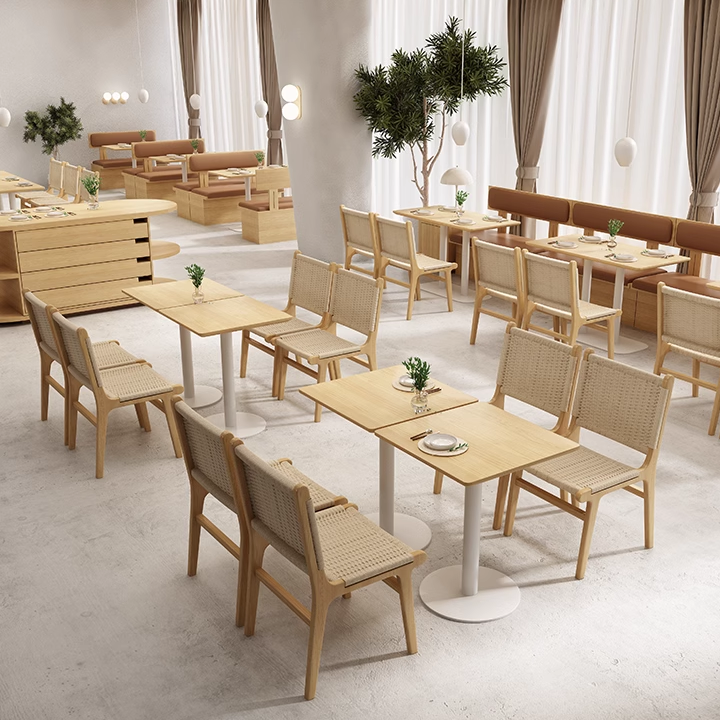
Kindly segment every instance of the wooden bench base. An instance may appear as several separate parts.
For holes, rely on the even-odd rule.
[[[263,211],[259,212],[243,208],[241,212],[242,232],[243,238],[252,242],[260,244],[293,240],[297,238],[293,208],[289,208],[270,211]]]
[[[112,168],[105,168],[94,163],[90,166],[93,172],[98,172],[100,176],[102,190],[121,189],[124,187],[123,171],[124,168],[120,167]]]
[[[241,222],[241,212],[237,202],[245,195],[222,198],[209,198],[190,191],[175,189],[175,201],[178,206],[178,215],[202,225],[211,225]]]

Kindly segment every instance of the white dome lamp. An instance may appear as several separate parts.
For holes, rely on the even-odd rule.
[[[0,127],[8,127],[11,121],[11,114],[6,107],[2,106],[0,109]]]
[[[451,129],[451,136],[456,145],[461,146],[465,145],[469,137],[470,131],[469,124],[462,120],[462,107],[464,91],[464,70],[465,48],[465,0],[464,0],[463,5],[461,59],[461,77],[460,100],[460,119],[454,123]]]
[[[258,100],[254,105],[254,112],[258,118],[262,118],[266,117],[269,108],[267,103],[263,100]]]
[[[626,136],[617,141],[614,148],[614,153],[616,160],[621,167],[629,167],[635,158],[637,153],[637,143],[630,135],[630,116],[634,85],[636,48],[637,42],[639,3],[638,1],[636,8],[636,15],[631,70],[630,87],[628,99],[628,105],[626,125]]]
[[[149,93],[146,88],[141,88],[138,93],[138,98],[141,103],[147,103],[149,99]]]
[[[459,219],[460,216],[460,211],[457,199],[458,186],[465,186],[473,184],[474,181],[472,175],[466,170],[465,170],[456,166],[445,171],[441,177],[440,183],[446,185],[450,185],[455,187],[455,204],[454,209]]]
[[[141,45],[140,28],[138,8],[137,0],[135,0],[136,29],[137,33],[138,53],[141,81],[141,88],[138,92],[138,100],[143,104],[147,103],[149,99],[149,92],[145,88],[142,55]]]

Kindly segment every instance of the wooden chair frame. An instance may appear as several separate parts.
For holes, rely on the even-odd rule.
[[[377,233],[376,218],[376,214],[371,212],[365,213],[361,211],[354,210],[343,205],[340,205],[340,211],[341,223],[345,248],[345,257],[344,268],[370,275],[374,278],[379,277],[381,262],[381,258]],[[367,216],[370,229],[373,247],[372,253],[363,247],[359,247],[353,244],[349,236],[346,219],[346,211],[353,213],[362,212]],[[364,267],[352,264],[352,259],[354,255],[360,255],[373,259],[373,269],[371,272]]]
[[[638,477],[594,493],[591,488],[582,488],[571,496],[572,502],[568,502],[567,493],[561,492],[561,497],[557,497],[523,478],[522,470],[512,475],[504,532],[504,536],[512,536],[520,488],[581,520],[583,526],[575,577],[579,580],[583,579],[586,571],[592,537],[600,501],[605,495],[618,490],[624,490],[642,499],[644,504],[644,544],[646,549],[651,549],[654,545],[654,520],[655,488],[657,461],[668,410],[674,379],[666,374],[662,380],[662,387],[668,391],[656,446],[647,450],[644,461],[640,467]],[[565,436],[579,443],[581,427],[577,423],[577,418],[573,414]],[[585,351],[583,360],[587,359],[594,351],[590,349]],[[580,507],[581,503],[586,505],[585,510]],[[635,486],[642,482],[642,489]]]

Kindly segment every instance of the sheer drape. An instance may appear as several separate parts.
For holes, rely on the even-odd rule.
[[[200,119],[200,111],[190,106],[190,96],[200,92],[199,73],[198,66],[199,62],[198,43],[200,31],[202,11],[202,0],[177,0],[177,24],[180,61],[186,110],[188,115],[188,138],[201,138]]]
[[[257,29],[263,98],[269,107],[266,120],[268,129],[267,154],[267,163],[282,165],[283,161],[282,140],[282,121],[280,91],[278,78],[269,0],[257,0]]]

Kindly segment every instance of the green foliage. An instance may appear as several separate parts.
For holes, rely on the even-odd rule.
[[[412,357],[402,363],[406,370],[409,378],[411,379],[416,390],[420,391],[424,390],[428,382],[431,369],[430,364],[422,360],[418,357]]]
[[[189,277],[191,280],[193,285],[197,290],[201,285],[204,278],[205,269],[196,264],[192,264],[185,267]]]
[[[458,190],[456,193],[456,201],[458,205],[462,207],[468,198],[470,193],[462,190]]]
[[[608,231],[611,236],[614,237],[617,235],[624,224],[624,222],[617,219],[611,219],[608,223]]]
[[[256,153],[255,151],[255,156],[259,165],[262,165],[264,161],[265,157],[265,153],[262,151],[257,151]]]
[[[92,175],[83,177],[81,181],[88,194],[93,197],[97,195],[99,191],[100,187],[100,178],[96,175]]]
[[[43,145],[43,153],[49,155],[55,155],[59,147],[69,141],[79,139],[83,130],[82,123],[75,113],[76,109],[74,103],[67,103],[61,96],[60,105],[49,104],[43,114],[33,111],[26,111],[25,116],[25,127],[22,139],[26,142],[34,141],[39,137]]]
[[[194,138],[190,140],[191,147],[192,147],[194,152],[198,152],[197,151],[199,147],[199,140],[196,138]]]
[[[139,132],[139,135],[141,139],[141,141],[144,141],[146,137],[147,133],[147,130],[141,130],[137,132]]]

